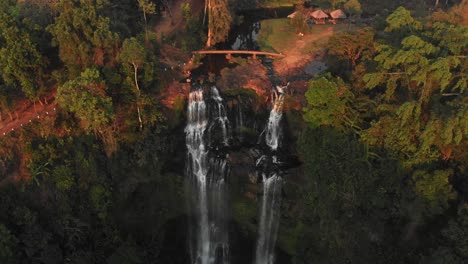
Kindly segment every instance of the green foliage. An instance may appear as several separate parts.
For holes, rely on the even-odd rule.
[[[314,79],[309,82],[309,88],[306,93],[306,97],[308,104],[304,111],[304,120],[310,123],[311,127],[328,126],[340,129],[354,126],[354,114],[351,107],[348,105],[352,98],[352,94],[349,89],[340,78],[334,78],[329,75]]]
[[[417,30],[421,29],[422,25],[419,21],[415,20],[411,15],[410,11],[409,11],[403,7],[399,6],[393,13],[388,16],[386,20],[388,24],[388,25],[385,29],[385,31],[390,32],[397,30],[405,30],[403,29]]]
[[[28,163],[28,169],[30,173],[32,181],[33,182],[38,186],[40,186],[39,176],[41,176],[41,177],[49,172],[48,163],[42,164],[34,164],[30,163],[29,165]]]
[[[344,3],[346,5],[349,0],[330,0],[329,2],[331,3],[332,7],[336,9],[342,7]]]
[[[191,20],[189,19],[192,19],[192,8],[190,4],[191,3],[181,3],[181,9],[182,15],[187,22]]]
[[[144,48],[137,39],[132,37],[133,38],[125,39],[123,43],[121,53],[120,51],[119,58],[121,62],[133,64],[137,68],[145,62],[146,53]]]
[[[15,238],[7,228],[2,224],[0,224],[0,260],[2,263],[9,264],[15,263],[14,256],[14,251],[16,240]]]
[[[302,232],[298,239],[295,260],[300,263],[309,263],[310,259],[322,263],[403,263],[401,258],[394,254],[398,249],[392,246],[386,246],[387,243],[393,244],[391,237],[394,220],[404,215],[401,202],[402,195],[405,191],[403,180],[404,176],[398,168],[398,163],[383,156],[377,160],[366,146],[360,143],[356,135],[344,133],[331,128],[323,127],[314,129],[307,128],[298,143],[302,159],[304,163],[304,178],[307,183],[301,183],[300,191],[302,199],[298,209],[301,213],[297,224],[302,226]]]
[[[81,76],[62,85],[58,88],[57,97],[57,102],[62,108],[75,114],[80,121],[82,128],[86,131],[102,131],[109,123],[113,117],[113,111],[112,100],[105,93],[106,87],[102,80],[98,71],[94,69],[87,69],[81,73]]]
[[[391,112],[379,113],[379,117],[363,135],[364,140],[372,144],[381,144],[406,158],[409,164],[416,164],[435,160],[439,158],[449,159],[453,150],[461,145],[461,140],[467,135],[466,124],[466,97],[465,90],[468,84],[467,77],[467,65],[464,58],[459,56],[462,46],[466,47],[468,43],[461,38],[462,32],[468,32],[463,27],[445,22],[437,22],[423,26],[421,22],[411,17],[410,12],[403,8],[399,8],[386,20],[389,24],[387,31],[399,30],[397,39],[399,43],[391,44],[392,40],[377,46],[376,71],[364,75],[363,79],[367,88],[379,91],[379,96],[374,98],[389,105],[396,110],[396,115]],[[453,41],[446,41],[444,30],[453,33]],[[446,93],[450,93],[456,97],[444,99]],[[383,133],[387,134],[384,138]],[[405,28],[409,30],[400,30]]]
[[[141,10],[146,14],[155,14],[156,12],[156,7],[155,3],[148,0],[138,0],[138,4]]]
[[[424,213],[430,216],[444,213],[444,212],[449,206],[449,201],[455,199],[456,195],[451,184],[449,182],[450,177],[453,175],[453,171],[449,170],[444,171],[440,170],[437,170],[431,173],[423,170],[416,170],[411,177],[415,184],[415,192],[424,205]]]
[[[228,0],[210,0],[211,7],[210,5],[208,12],[208,35],[207,46],[210,47],[220,42],[224,41],[227,37],[231,27],[233,20],[229,6]]]
[[[338,57],[342,60],[347,60],[349,63],[352,69],[357,66],[360,60],[369,60],[375,52],[374,43],[374,31],[370,28],[363,28],[358,30],[355,32],[341,32],[337,33],[329,39],[328,44],[328,49],[329,54],[334,55]]]
[[[304,205],[299,210],[304,214],[295,224],[303,228],[298,239],[295,259],[296,263],[308,263],[311,258],[318,263],[446,263],[461,264],[466,258],[466,234],[462,230],[465,218],[453,215],[455,204],[463,202],[466,191],[459,181],[465,181],[466,147],[468,116],[466,60],[462,50],[466,49],[466,27],[442,19],[425,21],[413,18],[408,10],[400,8],[387,18],[386,33],[370,38],[364,48],[366,52],[351,68],[351,73],[341,71],[342,66],[333,73],[344,77],[342,79],[326,75],[311,80],[306,96],[308,102],[303,118],[310,125],[299,142],[307,182],[303,188]],[[351,60],[350,54],[358,54],[351,49],[367,41],[351,41],[362,37],[343,34],[331,38],[329,52],[341,60]],[[342,94],[339,87],[347,87]],[[346,119],[355,120],[347,124]]]
[[[110,30],[110,19],[102,15],[103,8],[107,7],[108,1],[80,0],[61,0],[57,5],[59,15],[53,24],[48,27],[49,32],[53,35],[53,44],[58,47],[60,58],[68,69],[70,73],[70,78],[75,78],[85,69],[97,65],[101,66],[113,64],[117,53],[118,35]]]
[[[91,186],[91,188],[89,194],[89,198],[93,207],[97,213],[99,219],[103,220],[107,217],[108,211],[110,204],[110,195],[111,195],[110,191],[106,189],[103,185],[99,184],[98,184]]]
[[[0,59],[2,62],[0,65],[0,74],[7,85],[18,86],[24,93],[28,99],[36,100],[44,88],[44,73],[46,64],[44,59],[38,48],[38,44],[32,39],[30,31],[23,21],[19,21],[17,10],[14,6],[6,4],[4,1],[0,6]]]
[[[358,17],[362,14],[362,9],[359,0],[348,0],[344,5],[345,10],[353,16]]]
[[[60,191],[65,192],[70,191],[73,186],[75,183],[75,181],[72,169],[69,166],[62,165],[55,167],[52,171],[52,176],[57,189]]]
[[[124,41],[121,52],[119,56],[119,61],[123,63],[126,77],[124,80],[123,87],[128,88],[134,95],[137,98],[129,101],[135,101],[136,111],[138,115],[138,119],[140,130],[143,128],[143,125],[152,125],[163,119],[161,114],[153,97],[149,96],[150,87],[155,84],[154,74],[155,75],[156,62],[150,51],[149,51],[135,38],[129,38]],[[141,83],[144,85],[140,85],[140,78],[143,79]],[[143,75],[138,73],[143,71]]]

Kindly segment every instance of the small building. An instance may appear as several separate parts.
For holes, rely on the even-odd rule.
[[[287,16],[287,18],[293,19],[297,16],[301,14],[300,13],[299,11],[296,11]]]
[[[309,15],[313,20],[316,24],[325,24],[327,18],[329,18],[328,14],[327,14],[322,10],[318,10],[311,12]]]
[[[330,18],[331,16],[330,22],[334,24],[336,24],[340,21],[348,17],[346,15],[341,9],[338,9],[331,12],[330,13]]]

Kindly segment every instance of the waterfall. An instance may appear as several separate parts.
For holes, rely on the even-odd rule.
[[[277,171],[274,165],[278,163],[278,159],[276,155],[263,155],[256,161],[256,165],[261,171],[263,186],[263,196],[261,201],[260,210],[259,232],[258,237],[255,260],[255,264],[273,264],[275,255],[275,246],[280,216],[282,179]],[[272,107],[266,129],[265,142],[271,150],[276,151],[280,142],[281,131],[280,122],[282,115],[284,100],[283,90],[288,87],[286,86],[276,88],[272,95]]]
[[[262,175],[263,185],[263,196],[261,204],[260,218],[258,240],[256,252],[256,264],[270,264],[274,263],[275,242],[276,242],[277,231],[279,226],[280,211],[282,178],[274,174],[268,179],[265,174]]]
[[[228,146],[228,137],[229,121],[226,114],[226,110],[223,104],[223,100],[220,95],[218,90],[215,86],[211,86],[211,94],[213,101],[214,99],[215,105],[214,118],[213,126],[217,125],[221,128],[223,137],[223,143]]]
[[[222,100],[217,90],[211,89],[212,97],[216,103],[217,110],[213,115],[215,120],[209,120],[208,108],[204,98],[204,94],[202,89],[196,89],[191,92],[189,96],[187,115],[188,119],[185,131],[186,135],[187,155],[187,172],[190,180],[193,196],[189,198],[196,215],[196,219],[191,233],[193,236],[191,246],[192,264],[229,264],[229,252],[227,218],[227,199],[226,194],[228,170],[226,159],[226,155],[209,149],[205,134],[208,126],[211,122],[210,128],[216,122],[220,123],[223,136],[223,140],[226,144],[228,133],[228,123]]]
[[[280,133],[280,128],[279,124],[282,116],[282,111],[284,100],[284,95],[282,94],[278,95],[278,94],[275,90],[272,97],[272,102],[273,106],[272,111],[271,109],[266,131],[265,140],[267,145],[273,150],[275,150],[278,148]]]

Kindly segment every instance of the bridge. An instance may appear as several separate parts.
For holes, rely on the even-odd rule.
[[[195,51],[192,53],[197,54],[226,54],[226,56],[229,60],[231,58],[232,54],[243,54],[252,55],[255,60],[258,55],[269,56],[267,57],[277,58],[281,58],[285,57],[285,55],[277,53],[269,52],[258,51],[240,50],[201,50],[199,51]]]

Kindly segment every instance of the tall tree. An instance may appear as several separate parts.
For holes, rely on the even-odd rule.
[[[47,28],[53,35],[54,44],[59,47],[59,54],[60,58],[68,69],[73,78],[78,76],[83,69],[94,66],[114,65],[116,59],[118,44],[118,35],[110,30],[110,19],[102,15],[103,9],[108,5],[108,1],[104,0],[60,0],[56,7],[59,14],[54,23]]]
[[[206,46],[208,48],[218,43],[223,41],[227,38],[233,19],[230,11],[229,6],[228,0],[205,0],[205,12],[207,12],[208,18],[208,32]]]
[[[146,54],[145,49],[138,41],[138,40],[134,38],[130,38],[125,40],[122,47],[122,50],[119,57],[122,62],[132,65],[134,73],[134,81],[136,92],[136,105],[140,130],[143,128],[143,123],[141,115],[140,104],[140,100],[141,90],[138,81],[138,69],[142,66],[145,61]]]
[[[355,113],[351,109],[350,104],[352,101],[353,94],[349,91],[349,87],[339,78],[334,78],[329,75],[325,75],[315,79],[312,79],[309,83],[309,88],[306,93],[306,97],[308,104],[304,111],[304,120],[310,123],[312,127],[327,126],[340,129],[348,128],[355,126]]]
[[[374,51],[374,33],[372,29],[368,28],[363,28],[353,32],[341,32],[334,35],[329,39],[328,43],[329,51],[328,49],[329,54],[335,55],[339,57],[348,61],[351,71],[355,68],[359,60],[366,55],[367,51],[368,58]]]
[[[359,0],[349,0],[344,4],[344,8],[354,17],[359,18],[362,13],[362,9]]]
[[[57,102],[62,108],[75,114],[79,121],[82,128],[88,132],[103,133],[109,125],[113,117],[114,112],[111,98],[106,95],[106,86],[101,77],[99,72],[95,69],[85,69],[78,78],[69,81],[58,87]]]
[[[44,75],[46,64],[44,58],[37,48],[37,44],[32,40],[31,36],[27,30],[27,26],[20,19],[17,11],[17,7],[6,2],[1,2],[0,7],[0,61],[3,61],[0,65],[0,73],[6,84],[20,87],[28,99],[35,101],[40,96],[41,90],[45,89]]]
[[[145,26],[145,39],[147,43],[149,40],[148,34],[147,15],[150,14],[155,14],[156,12],[156,6],[154,3],[149,0],[137,0],[138,2],[139,7],[143,13],[144,20]]]
[[[371,138],[389,147],[406,156],[408,162],[419,163],[440,158],[449,159],[456,148],[463,146],[463,138],[468,137],[468,99],[466,95],[468,84],[467,63],[464,54],[468,45],[467,35],[468,31],[466,27],[443,22],[434,22],[424,26],[421,22],[415,19],[403,8],[398,8],[387,20],[389,24],[387,28],[392,42],[396,39],[400,39],[400,43],[392,43],[382,44],[377,47],[378,55],[374,58],[377,65],[377,72],[366,74],[364,78],[368,88],[383,91],[382,98],[387,110],[381,113],[379,120],[372,125],[366,133]],[[388,133],[385,137],[379,139],[375,136],[382,133]]]

